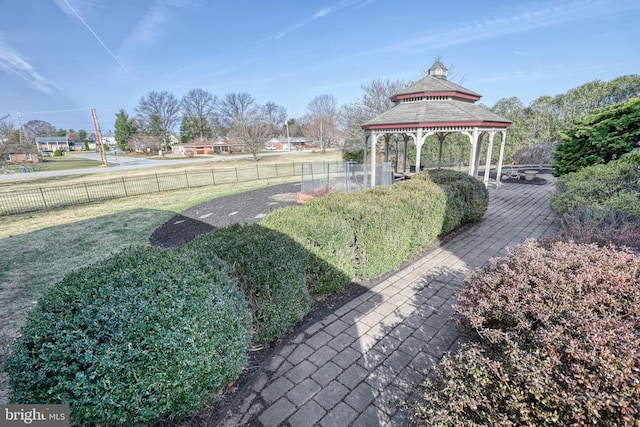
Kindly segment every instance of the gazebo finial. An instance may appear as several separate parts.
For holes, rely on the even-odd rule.
[[[447,80],[447,73],[448,69],[439,61],[437,61],[428,69],[429,75],[440,79]]]

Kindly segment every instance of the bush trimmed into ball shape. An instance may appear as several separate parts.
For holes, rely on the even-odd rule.
[[[43,296],[29,318],[6,363],[12,389],[10,400],[14,402],[62,403],[71,405],[71,420],[74,425],[98,424],[134,426],[152,423],[164,418],[182,417],[197,411],[211,394],[236,378],[245,360],[250,340],[250,316],[241,292],[229,277],[223,263],[205,273],[198,271],[195,264],[178,252],[149,247],[128,248],[102,262],[68,274]]]
[[[196,238],[182,249],[191,254],[191,258],[198,259],[201,269],[209,270],[211,260],[223,259],[229,265],[230,273],[237,281],[244,293],[252,316],[254,341],[273,341],[281,337],[307,314],[310,308],[310,297],[306,282],[306,267],[308,255],[303,247],[290,237],[257,224],[236,225],[236,224]]]

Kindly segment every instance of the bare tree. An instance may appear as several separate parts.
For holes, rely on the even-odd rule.
[[[31,143],[35,144],[35,137],[40,136],[55,136],[57,132],[56,128],[50,123],[45,121],[39,120],[30,120],[23,125],[23,129],[24,137]]]
[[[396,79],[396,80],[376,78],[368,85],[362,86],[364,93],[360,102],[360,103],[364,108],[369,118],[374,118],[394,106],[394,104],[391,100],[391,97],[401,91],[408,84],[402,80]]]
[[[218,120],[222,129],[228,132],[231,128],[235,120],[255,108],[255,100],[249,93],[227,93],[218,104],[216,111]]]
[[[157,92],[153,90],[141,98],[135,110],[138,122],[145,131],[151,135],[160,137],[161,142],[166,149],[169,145],[169,136],[180,120],[180,114],[181,108],[180,101],[172,94],[166,91]]]
[[[278,105],[273,102],[267,102],[262,108],[266,120],[270,122],[274,128],[274,133],[277,134],[285,125],[287,118],[287,113],[286,109],[282,106]]]
[[[4,168],[7,162],[5,157],[9,154],[11,154],[18,145],[19,139],[15,137],[16,130],[13,123],[11,121],[7,120],[8,116],[4,116],[0,121],[0,165]]]
[[[365,107],[359,102],[343,105],[340,112],[340,125],[342,129],[344,140],[343,150],[350,153],[356,153],[362,150],[364,146],[363,144],[364,136],[363,131],[361,126],[366,122],[372,118]]]
[[[258,154],[265,148],[265,142],[275,135],[275,129],[273,124],[265,114],[265,108],[258,106],[238,114],[232,124],[229,133],[231,137],[244,144],[245,148],[251,153],[257,162],[259,159]]]
[[[338,125],[339,119],[337,101],[333,95],[324,94],[316,97],[308,104],[306,113],[303,119],[305,132],[306,136],[314,139],[320,147],[322,152],[326,152],[326,148],[336,143],[340,136]]]
[[[394,106],[391,97],[396,94],[408,84],[401,80],[383,79],[377,78],[367,85],[361,86],[364,92],[362,98],[354,103],[345,105],[341,110],[340,115],[340,121],[344,136],[344,150],[351,153],[356,153],[363,150],[363,139],[364,137],[361,126],[366,122],[378,116]]]
[[[202,89],[193,89],[183,96],[181,103],[183,112],[183,123],[187,122],[192,132],[202,140],[205,136],[210,137],[212,132],[210,121],[216,105],[219,100],[210,93]]]

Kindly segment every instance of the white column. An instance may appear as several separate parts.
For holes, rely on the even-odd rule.
[[[491,165],[492,147],[495,134],[495,130],[491,130],[489,133],[489,143],[488,145],[486,161],[484,177],[483,181],[486,187],[487,185],[488,188],[489,182],[489,177]]]
[[[460,132],[465,135],[469,138],[471,146],[469,164],[469,170],[468,174],[471,176],[475,176],[476,164],[476,155],[478,142],[477,139],[478,135],[476,127],[472,133],[466,131]]]
[[[504,159],[504,151],[506,139],[506,129],[501,132],[502,134],[502,139],[500,147],[499,158],[497,166],[497,174],[496,187],[499,187],[501,184],[501,176],[502,166]]]
[[[420,127],[417,131],[417,136],[415,141],[416,147],[416,158],[415,173],[418,173],[420,170],[420,165],[421,149],[423,142],[422,130]]]
[[[376,144],[378,136],[373,130],[371,136],[371,169],[370,173],[371,179],[371,187],[375,187],[376,183]]]
[[[476,163],[474,169],[474,178],[478,178],[479,171],[479,167],[481,158],[480,153],[481,155],[482,142],[484,134],[480,132],[478,128],[477,127],[474,131],[476,134],[476,150],[475,157]]]

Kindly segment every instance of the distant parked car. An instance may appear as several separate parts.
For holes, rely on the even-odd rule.
[[[266,150],[276,150],[276,147],[272,145],[268,145],[270,146],[266,146]]]

